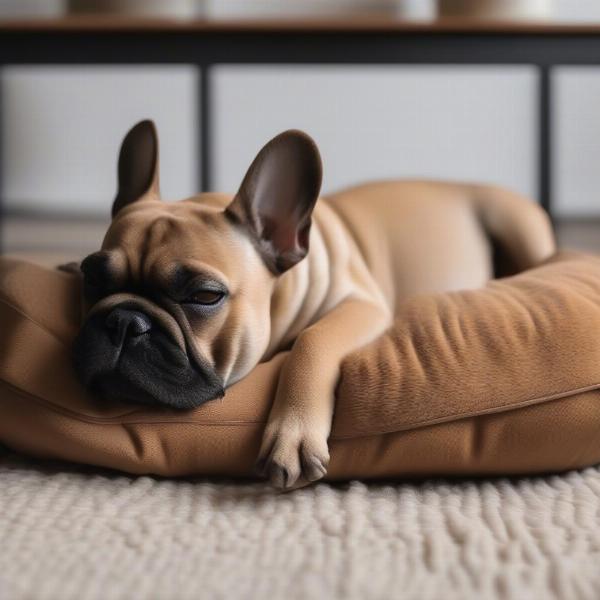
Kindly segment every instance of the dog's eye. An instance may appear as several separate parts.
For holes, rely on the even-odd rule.
[[[224,297],[225,295],[223,292],[214,290],[200,290],[185,300],[185,303],[202,304],[200,305],[210,306],[218,304]]]

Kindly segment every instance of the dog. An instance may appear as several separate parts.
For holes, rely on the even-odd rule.
[[[358,186],[318,201],[322,176],[321,157],[313,139],[296,129],[281,133],[266,144],[252,162],[235,196],[207,192],[172,204],[160,200],[157,133],[152,121],[142,121],[132,128],[122,142],[118,164],[118,190],[112,211],[113,218],[100,249],[81,262],[88,311],[74,347],[74,364],[81,380],[94,394],[129,402],[188,409],[224,395],[227,387],[246,376],[258,363],[285,349],[292,350],[282,370],[257,460],[257,469],[277,487],[287,489],[319,480],[325,475],[329,459],[328,442],[341,363],[345,356],[379,337],[392,323],[396,307],[409,295],[482,287],[493,275],[493,248],[502,248],[516,270],[532,267],[554,253],[555,243],[549,219],[536,204],[505,190],[481,185],[423,181],[385,181]]]

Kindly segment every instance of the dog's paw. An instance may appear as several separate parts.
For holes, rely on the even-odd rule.
[[[267,424],[257,462],[257,470],[260,475],[269,479],[274,486],[280,489],[290,489],[311,483],[320,479],[325,475],[329,461],[329,454],[326,435],[317,433],[297,418],[286,418],[272,420]]]

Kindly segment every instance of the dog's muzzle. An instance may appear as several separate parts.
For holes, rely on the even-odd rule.
[[[179,409],[190,409],[210,400],[224,395],[223,382],[209,363],[193,358],[150,316],[134,307],[117,305],[109,310],[95,313],[88,318],[74,344],[73,355],[75,369],[82,383],[93,393],[103,398],[147,405],[164,406]]]

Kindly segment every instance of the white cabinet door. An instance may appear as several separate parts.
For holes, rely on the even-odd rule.
[[[371,66],[235,66],[214,67],[212,78],[212,99],[215,111],[212,129],[215,142],[213,188],[224,191],[235,191],[255,153],[270,137],[287,128],[300,128],[312,134],[321,149],[324,162],[324,192],[369,179],[409,177],[480,181],[505,185],[530,196],[537,194],[537,74],[533,67]]]
[[[168,67],[106,67],[11,67],[3,70],[2,79],[3,99],[3,197],[8,210],[107,215],[115,192],[117,154],[122,137],[135,122],[145,118],[153,118],[158,126],[161,145],[161,186],[165,196],[178,198],[196,191],[197,175],[200,165],[196,150],[197,141],[197,74],[193,67],[180,66]]]
[[[571,217],[600,215],[600,69],[593,67],[560,67],[553,70],[553,81],[554,103],[553,117],[555,136],[553,142],[553,181],[554,185],[553,202],[557,216]]]

